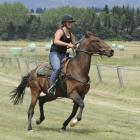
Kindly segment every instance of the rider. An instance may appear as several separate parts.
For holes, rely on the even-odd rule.
[[[59,73],[60,73],[60,67],[62,60],[66,55],[67,49],[75,47],[74,46],[74,37],[70,30],[71,30],[74,21],[73,17],[69,15],[66,15],[62,17],[62,23],[61,21],[62,25],[61,28],[60,28],[56,31],[54,36],[53,43],[51,46],[49,57],[50,63],[52,67],[53,70],[52,73],[50,80],[50,88],[48,89],[48,93],[53,96],[55,95],[56,87],[55,87]]]

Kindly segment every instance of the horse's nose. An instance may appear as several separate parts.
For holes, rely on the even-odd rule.
[[[115,50],[111,49],[110,53],[113,57],[114,53],[114,51]]]

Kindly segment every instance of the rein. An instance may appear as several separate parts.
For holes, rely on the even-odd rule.
[[[67,75],[66,72],[66,70],[68,65],[70,61],[69,60],[66,66],[65,71],[65,72],[61,72],[64,74],[65,78],[63,79],[71,79],[81,83],[85,85],[89,85],[90,83],[89,79],[88,81],[84,81],[80,79],[76,78],[71,75]],[[80,52],[84,52],[91,55],[92,54],[93,56],[93,52],[83,51],[85,50],[79,50],[75,48],[71,48],[74,56],[76,56],[76,53],[75,52],[79,51]],[[75,46],[83,41],[84,38],[81,39],[74,44]]]
[[[83,52],[89,54],[87,55],[97,56],[101,56],[99,54],[95,54],[92,52],[87,51],[78,49],[76,48],[77,49],[73,48],[72,49],[74,55],[76,50],[76,52]],[[75,45],[79,44],[80,43],[84,40],[84,37],[81,38],[83,39],[81,39],[74,44]]]
[[[80,79],[76,78],[71,75],[67,75],[66,73],[63,73],[66,79],[71,79],[81,83],[85,85],[89,85],[90,83],[89,79],[88,81],[84,81]],[[83,52],[91,56],[91,55],[94,56],[100,56],[100,54],[95,54],[92,52],[87,51],[75,48],[72,48],[72,50],[75,57],[75,52]],[[76,45],[80,43],[85,39],[83,38],[81,39],[74,44],[75,45]],[[68,65],[68,64],[70,61],[66,64]],[[67,65],[66,68],[67,70]]]
[[[83,52],[89,54],[87,55],[97,56],[101,56],[99,54],[95,54],[92,52],[87,51],[78,49],[77,48],[76,52]]]

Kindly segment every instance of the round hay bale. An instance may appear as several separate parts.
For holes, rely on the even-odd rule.
[[[21,48],[14,47],[13,49],[12,47],[10,51],[12,55],[20,55],[21,54],[23,49]]]
[[[123,51],[124,51],[125,48],[124,45],[118,45],[117,48],[118,50]]]
[[[35,52],[36,50],[36,44],[34,43],[30,43],[27,48],[28,51],[31,52]]]
[[[112,44],[112,48],[117,48],[117,44],[113,43],[115,44]]]

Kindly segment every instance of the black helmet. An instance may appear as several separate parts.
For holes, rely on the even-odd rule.
[[[61,23],[64,24],[66,22],[75,22],[75,21],[72,16],[68,15],[64,15],[62,18],[62,19]]]

